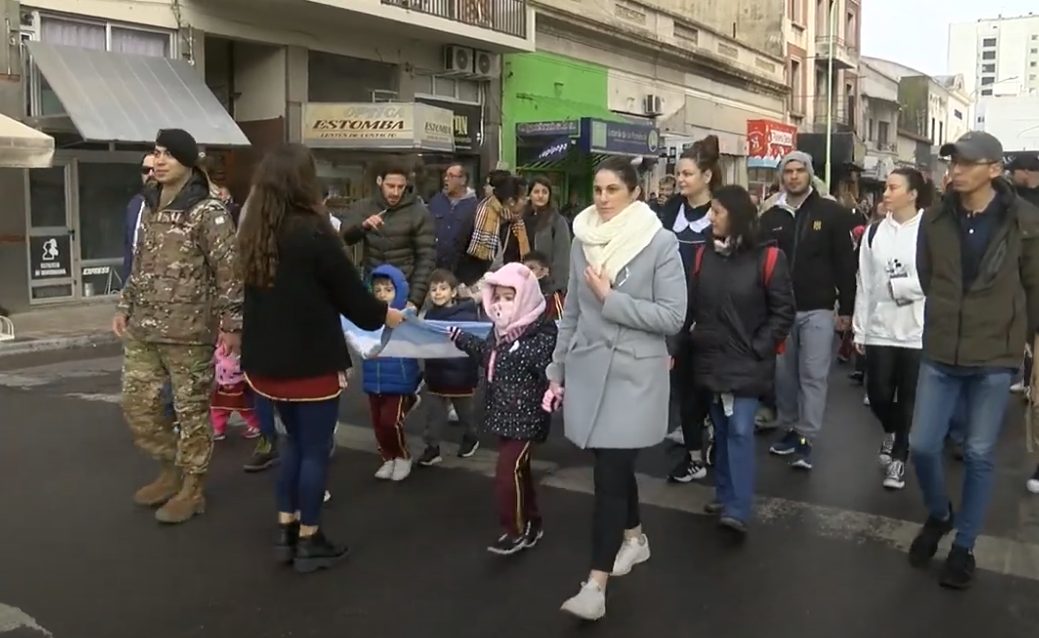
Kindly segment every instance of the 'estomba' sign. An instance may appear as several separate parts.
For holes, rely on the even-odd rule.
[[[306,144],[316,147],[397,150],[454,151],[453,112],[428,105],[411,103],[308,103],[304,106],[303,139]]]

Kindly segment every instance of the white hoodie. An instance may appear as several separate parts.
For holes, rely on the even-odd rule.
[[[917,239],[923,211],[919,211],[914,217],[899,225],[890,215],[878,223],[873,239],[869,240],[870,227],[866,229],[861,239],[855,308],[853,320],[854,343],[870,346],[889,346],[916,349],[922,349],[925,297],[919,281],[916,265]]]

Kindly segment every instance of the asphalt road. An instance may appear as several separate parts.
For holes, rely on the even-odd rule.
[[[273,517],[273,474],[245,475],[239,469],[251,446],[233,436],[219,447],[211,477],[207,515],[182,527],[162,528],[129,500],[134,488],[151,478],[154,466],[133,448],[117,407],[118,351],[104,349],[0,360],[0,637],[123,638],[371,636],[389,638],[419,635],[472,637],[589,636],[603,637],[712,635],[742,637],[1032,636],[1039,625],[1039,499],[1024,493],[1024,479],[1034,466],[1024,453],[1020,409],[1015,409],[1001,445],[996,497],[978,552],[980,574],[973,590],[953,593],[936,586],[937,568],[922,572],[908,568],[904,551],[922,514],[914,484],[899,494],[883,492],[874,462],[879,430],[841,369],[835,372],[826,427],[813,474],[795,473],[759,445],[759,516],[745,545],[732,546],[698,510],[710,488],[667,485],[663,480],[676,452],[663,445],[640,459],[644,524],[652,542],[653,560],[610,584],[607,619],[585,627],[557,611],[562,600],[574,593],[587,568],[591,510],[589,458],[556,435],[536,453],[547,534],[539,548],[506,560],[483,551],[497,534],[490,482],[493,452],[419,472],[403,484],[378,483],[370,476],[377,464],[368,432],[360,427],[343,427],[332,477],[333,503],[325,518],[328,532],[351,543],[353,553],[346,563],[328,572],[300,577],[269,560]],[[342,421],[360,426],[367,422],[361,395],[353,389],[343,403]],[[951,462],[950,485],[959,485],[960,469]]]

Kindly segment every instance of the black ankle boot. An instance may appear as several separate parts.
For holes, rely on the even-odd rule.
[[[287,524],[279,524],[279,530],[275,546],[275,557],[278,562],[287,564],[292,563],[295,556],[299,538],[299,521],[294,521]]]
[[[333,543],[326,538],[321,530],[312,535],[299,537],[294,559],[294,569],[300,573],[308,573],[328,568],[347,556],[349,550],[347,546]]]

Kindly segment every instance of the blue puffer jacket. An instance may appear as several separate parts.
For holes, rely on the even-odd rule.
[[[429,359],[425,361],[425,379],[430,393],[442,396],[472,396],[478,383],[479,371],[479,361],[471,357],[463,358]],[[476,303],[472,300],[462,300],[450,306],[431,307],[426,314],[426,319],[445,321],[479,321]]]
[[[409,395],[415,393],[421,380],[420,368],[417,360],[396,358],[364,359],[362,366],[363,372],[363,389],[366,394]],[[391,306],[397,309],[403,309],[406,305],[410,291],[407,280],[399,269],[390,265],[382,265],[372,270],[371,277],[388,277],[395,285],[395,297]]]

